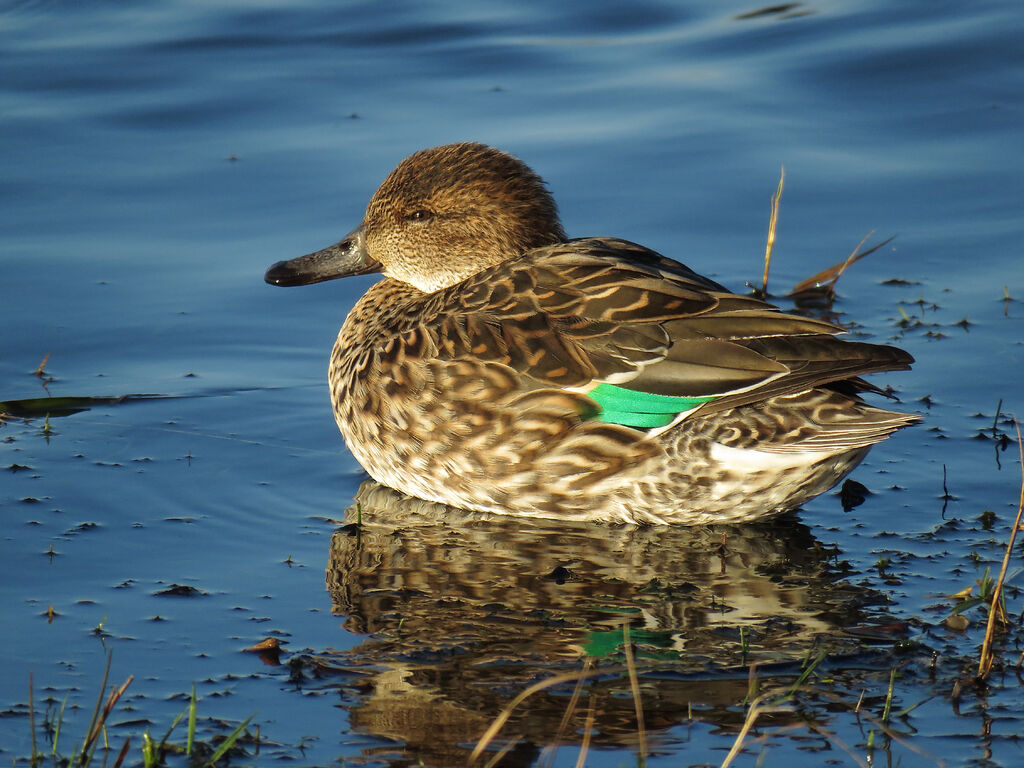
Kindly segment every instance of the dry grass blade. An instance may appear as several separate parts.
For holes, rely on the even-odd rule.
[[[834,707],[845,710],[875,727],[889,739],[940,767],[945,768],[945,762],[914,745],[890,728],[884,717],[876,718],[865,712],[862,706],[863,692],[856,703],[852,704],[839,695],[826,689],[814,688],[815,694],[831,702]],[[721,767],[727,768],[741,751],[744,745],[750,741],[747,737],[759,715],[773,707],[773,701],[780,701],[780,696],[789,697],[793,691],[789,688],[778,688],[758,696],[752,704],[739,734]],[[803,726],[819,734],[847,754],[862,768],[870,768],[871,763],[863,760],[848,745],[832,732],[805,718],[803,722]],[[781,728],[773,727],[772,732],[775,736],[800,726],[794,725]],[[914,708],[914,706],[902,711],[900,715]]]
[[[759,695],[759,681],[757,674],[758,662],[754,662],[750,664],[748,675],[748,687],[747,694],[743,703],[747,703],[752,701]]]
[[[765,263],[762,282],[761,295],[766,296],[771,257],[775,240],[780,200],[783,189],[785,173],[783,165],[780,169],[780,177],[776,193],[771,199],[771,207],[768,236],[766,244]]]
[[[758,697],[752,702],[740,731],[737,736],[732,747],[719,768],[727,768],[741,751],[744,740],[756,721],[761,712],[761,703],[765,698],[765,694]]]
[[[96,703],[86,733],[92,735],[94,731],[98,734],[100,727],[97,725],[101,710],[102,703],[112,661],[112,651],[109,651]],[[89,740],[87,739],[82,749],[80,756],[80,762],[84,762],[84,759],[88,753]]]
[[[885,246],[893,240],[894,236],[883,241],[862,252],[859,251],[866,241],[875,231],[871,230],[860,242],[845,260],[826,269],[798,283],[790,292],[790,296],[797,296],[809,292],[823,289],[829,293],[833,293],[836,283],[848,267]]]
[[[641,765],[646,760],[647,750],[642,701],[636,669],[629,629],[628,620],[623,622],[623,631],[624,651],[631,690],[634,701],[638,732],[638,746]]]
[[[45,369],[50,353],[46,353],[42,361],[37,368],[32,374],[40,378],[46,375]]]
[[[120,768],[122,765],[125,759],[131,743],[131,737],[129,736],[125,741],[112,768]]]
[[[93,744],[98,738],[106,722],[120,698],[124,693],[134,679],[134,675],[130,675],[120,688],[112,689],[105,705],[99,716],[96,720],[83,746],[83,754],[90,751]]]
[[[862,712],[863,719],[880,730],[887,738],[914,753],[933,762],[941,768],[945,768],[946,764],[943,760],[921,749],[899,734],[893,731],[886,722]]]
[[[508,720],[512,713],[521,703],[534,694],[552,687],[584,678],[588,678],[603,674],[608,674],[611,670],[606,669],[587,672],[579,672],[565,673],[548,678],[532,685],[517,695],[502,711],[495,719],[481,737],[470,756],[469,763],[473,765]]]
[[[1021,525],[1022,515],[1024,515],[1024,449],[1019,422],[1015,421],[1021,465],[1021,472],[1022,476],[1018,512],[1007,545],[999,575],[995,583],[985,634],[979,660],[978,679],[985,680],[989,674],[994,660],[994,655],[992,648],[1002,589],[1017,534]]]

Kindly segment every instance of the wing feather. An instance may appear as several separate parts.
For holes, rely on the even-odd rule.
[[[421,314],[419,332],[433,335],[438,356],[451,361],[466,357],[510,366],[521,378],[523,390],[557,387],[581,390],[605,381],[636,391],[666,396],[713,397],[701,412],[725,409],[879,371],[907,369],[913,358],[893,347],[840,340],[835,336],[844,330],[825,321],[788,314],[757,298],[733,294],[684,266],[628,241],[593,237],[536,249],[515,261],[496,266],[434,296],[436,313]]]

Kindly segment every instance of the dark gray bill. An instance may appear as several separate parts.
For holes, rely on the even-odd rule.
[[[322,250],[293,259],[276,263],[269,268],[265,275],[265,281],[270,284],[284,287],[310,284],[348,276],[371,273],[380,271],[381,265],[370,257],[366,250],[363,229],[361,225],[347,235],[343,240]]]

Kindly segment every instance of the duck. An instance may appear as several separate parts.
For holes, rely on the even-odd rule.
[[[844,328],[824,320],[788,313],[758,297],[735,293],[681,263],[635,243],[612,237],[567,238],[553,197],[543,180],[520,159],[483,143],[463,142],[417,151],[400,162],[371,196],[360,225],[332,246],[270,266],[264,280],[274,286],[297,286],[362,274],[382,273],[348,313],[329,358],[328,380],[334,417],[351,453],[374,480],[409,496],[480,513],[596,523],[708,525],[756,522],[785,514],[834,487],[857,466],[872,446],[919,417],[869,405],[863,395],[882,392],[862,376],[911,368],[913,357],[893,346],[841,339]]]

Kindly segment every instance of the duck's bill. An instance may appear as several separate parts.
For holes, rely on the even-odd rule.
[[[339,242],[319,251],[293,259],[276,263],[269,268],[265,275],[265,281],[270,284],[284,287],[310,284],[343,277],[378,272],[382,266],[370,257],[366,251],[363,229],[361,225]]]

